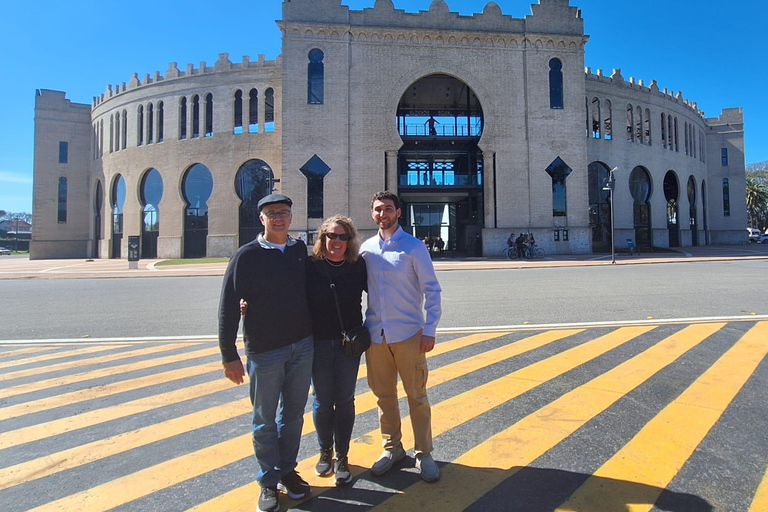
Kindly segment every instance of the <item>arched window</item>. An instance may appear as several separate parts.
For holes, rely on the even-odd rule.
[[[644,144],[645,142],[643,133],[642,129],[643,121],[643,113],[642,109],[639,105],[637,108],[636,106],[635,130],[636,134],[635,136],[635,140],[637,143]]]
[[[179,139],[187,139],[187,98],[183,96],[180,100],[179,126]]]
[[[600,101],[596,96],[592,100],[592,120],[591,124],[592,132],[592,137],[596,139],[602,139],[601,126],[601,110]]]
[[[603,117],[603,129],[604,139],[608,140],[612,140],[612,105],[609,99],[604,100]]]
[[[199,137],[200,133],[200,100],[199,95],[194,95],[192,98],[192,132],[191,137],[195,138]]]
[[[626,113],[626,134],[627,132],[626,139],[628,141],[634,141],[634,110],[631,104],[627,104]]]
[[[58,181],[58,223],[67,223],[67,177],[60,177]]]
[[[273,132],[275,128],[275,119],[274,96],[274,92],[272,88],[268,88],[265,92],[265,132]]]
[[[589,103],[589,99],[585,96],[585,134],[588,139],[590,137],[591,127],[591,119]]]
[[[684,121],[684,142],[685,154],[688,155],[689,153],[689,134],[688,123]]]
[[[589,222],[592,229],[592,251],[604,251],[610,249],[611,231],[611,219],[610,212],[609,191],[604,189],[609,178],[609,167],[602,162],[596,161],[589,164],[588,169]]]
[[[243,133],[243,104],[242,91],[237,89],[234,96],[234,108],[233,131],[234,134],[239,134]]]
[[[549,61],[549,81],[550,103],[550,109],[564,109],[563,94],[563,86],[562,63],[559,59],[554,58]]]
[[[324,104],[324,63],[323,65],[324,53],[318,49],[312,49],[308,55],[309,60],[308,69],[308,104]]]
[[[645,109],[644,128],[644,134],[647,145],[652,146],[651,127],[651,120],[650,109]]]
[[[113,152],[114,144],[114,116],[110,114],[110,121],[109,125],[110,127],[109,140],[110,138],[109,147],[109,152],[111,153]]]
[[[258,159],[247,160],[238,170],[235,179],[235,191],[241,202],[239,209],[239,245],[241,246],[255,239],[258,234],[263,231],[263,226],[259,217],[259,211],[257,207],[258,201],[265,196],[271,193],[274,177],[271,169],[267,163]]]
[[[157,107],[157,115],[158,119],[157,124],[157,142],[163,142],[164,136],[164,105],[162,101],[159,101]]]
[[[161,175],[157,169],[152,168],[147,171],[142,178],[140,192],[140,198],[142,205],[141,252],[141,258],[152,259],[157,257],[157,242],[159,235],[159,203],[162,197],[163,191],[163,183]]]
[[[121,245],[123,234],[123,209],[126,196],[126,189],[125,180],[119,173],[113,180],[111,193],[112,219],[112,245],[111,258],[121,258]]]
[[[205,98],[205,136],[208,137],[212,136],[213,132],[213,97],[212,93],[208,93]]]
[[[630,193],[633,199],[633,221],[635,236],[635,243],[637,247],[651,247],[652,243],[651,236],[651,216],[650,212],[651,182],[649,173],[644,167],[638,166],[631,171],[629,178],[629,185]]]
[[[154,107],[152,103],[149,103],[147,109],[147,143],[151,145],[154,141]]]
[[[673,117],[670,115],[667,116],[668,127],[667,136],[668,144],[668,149],[672,151],[674,148],[673,137],[674,133],[673,126]]]
[[[695,126],[691,123],[691,137],[692,151],[692,155],[695,159],[696,155],[696,130]]]
[[[121,144],[121,121],[120,112],[118,111],[115,115],[115,151],[119,151]]]
[[[567,204],[566,179],[573,170],[558,156],[546,169],[552,180],[552,195],[553,217],[567,216]]]
[[[678,121],[676,117],[674,119],[674,139],[675,151],[679,153],[679,147],[678,126]]]
[[[687,196],[689,204],[689,223],[691,234],[692,246],[699,246],[698,239],[697,211],[696,184],[694,176],[690,174],[687,184]]]
[[[126,149],[127,145],[127,114],[127,110],[123,110],[123,115],[122,136],[122,149]]]
[[[249,108],[248,106],[249,114],[248,116],[249,130],[250,133],[258,133],[258,92],[255,88],[250,90],[249,95]]]
[[[730,211],[729,182],[728,178],[724,178],[722,183],[723,205],[723,213],[724,217],[730,217]]]
[[[182,179],[182,190],[186,205],[184,224],[184,250],[183,257],[188,258],[205,257],[207,253],[208,215],[208,209],[207,202],[211,195],[213,186],[213,181],[211,173],[205,165],[196,163],[187,170]]]
[[[143,128],[144,122],[144,110],[143,105],[139,105],[137,113],[137,145],[140,146],[144,143],[144,132]]]
[[[662,112],[660,116],[661,116],[661,121],[660,125],[661,131],[661,137],[662,147],[665,148],[667,147],[666,134],[667,133],[666,126],[666,118],[665,113]]]

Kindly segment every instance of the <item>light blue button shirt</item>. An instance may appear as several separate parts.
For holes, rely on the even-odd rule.
[[[423,335],[435,336],[437,325],[441,316],[441,289],[436,276],[430,255],[424,243],[399,227],[390,239],[384,241],[378,234],[362,243],[360,252],[365,260],[368,272],[368,303],[365,325],[370,331],[373,343],[381,343],[384,336],[388,344],[402,341],[410,338],[423,328]],[[426,310],[426,321],[424,316]]]

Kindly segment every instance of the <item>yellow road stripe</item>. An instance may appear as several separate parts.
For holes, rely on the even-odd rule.
[[[8,368],[22,365],[48,361],[61,358],[77,356],[110,350],[126,346],[122,345],[106,344],[108,345],[98,345],[92,346],[60,352],[49,353],[42,355],[21,358],[10,361],[6,361],[0,362],[0,369]],[[36,347],[22,351],[16,351],[10,354],[16,356],[21,355],[25,352],[34,352],[38,353],[45,347]]]
[[[40,346],[36,346],[32,347],[22,348],[13,347],[7,350],[0,350],[0,358],[14,357],[19,355],[23,355],[31,353],[39,353],[41,350],[60,347],[57,345],[44,345]],[[25,345],[19,345],[22,346],[27,346]]]
[[[77,415],[63,418],[10,431],[0,433],[0,450],[84,428],[108,421],[137,414],[165,406],[175,404],[231,388],[234,385],[225,379],[221,378],[213,381],[187,387],[139,399],[116,405],[82,413]]]
[[[181,368],[128,380],[115,382],[101,386],[79,390],[43,398],[36,400],[0,408],[0,418],[9,419],[50,409],[125,392],[136,390],[159,384],[166,383],[212,372],[222,371],[222,366],[219,362]]]
[[[689,326],[585,384],[569,392],[467,452],[452,463],[443,468],[441,485],[434,485],[417,482],[401,494],[393,496],[374,509],[385,511],[423,511],[426,506],[445,512],[463,510],[517,471],[549,450],[636,387],[725,325],[724,322]],[[445,489],[462,489],[462,493],[446,493]]]
[[[133,363],[106,367],[75,374],[32,382],[6,388],[0,390],[0,399],[26,393],[64,386],[71,384],[130,372],[189,360],[219,354],[219,347],[215,346],[190,352],[156,358],[151,358]]]
[[[173,344],[169,345],[163,345],[124,352],[120,353],[88,358],[56,364],[48,364],[33,368],[0,374],[0,381],[6,381],[12,379],[36,375],[39,376],[52,372],[108,362],[110,363],[124,359],[141,356],[155,354],[169,351],[184,347],[188,347],[188,344]]]
[[[631,508],[632,512],[640,512],[650,510],[663,489],[667,486],[717,421],[768,352],[768,322],[759,322],[697,379],[678,397],[661,411],[639,431],[636,436],[604,464],[557,510],[562,511],[574,511],[607,512]],[[605,485],[606,479],[642,484],[633,488],[631,494],[626,494],[627,486]]]
[[[768,510],[768,469],[767,469],[760,484],[757,489],[748,512],[763,512]]]
[[[200,428],[218,423],[242,415],[252,413],[252,406],[247,398],[242,400],[224,404],[107,438],[89,443],[2,469],[0,469],[0,490],[24,483],[124,452]]]
[[[87,505],[88,511],[107,510],[200,475],[251,456],[247,455],[252,449],[252,437],[248,434],[216,444],[186,455],[165,462],[39,507],[34,510],[80,510]],[[483,352],[478,357],[475,366],[480,367],[489,365],[499,361],[500,349],[505,349],[511,354],[519,354],[575,333],[582,330],[545,332],[492,351]],[[466,360],[435,370],[430,377],[434,385],[456,377],[456,367],[463,366],[471,371],[472,367],[466,365]],[[489,333],[481,335],[468,337],[441,344],[445,345],[444,352],[452,347],[457,348],[481,341],[501,336],[506,333]],[[356,397],[356,406],[358,413],[376,408],[376,400],[372,393],[368,392]],[[304,419],[303,435],[313,432],[311,413],[306,413]]]
[[[432,406],[432,426],[433,436],[437,436],[537,386],[542,382],[555,377],[592,359],[655,328],[655,325],[623,328],[567,350]],[[254,481],[192,508],[189,512],[243,512],[252,510],[253,499],[259,492],[259,486]],[[381,452],[378,430],[374,430],[352,441],[348,458],[353,461],[352,472],[357,475],[366,470],[358,464],[371,464]],[[312,487],[311,497],[318,495],[334,483],[332,479],[314,476],[315,456],[299,462],[297,469]],[[405,427],[402,433],[403,446],[407,449],[413,445],[412,429]],[[534,338],[543,343],[542,335],[553,336],[556,331],[550,331],[515,343],[503,348],[526,342],[533,344]],[[489,354],[497,361],[504,359],[498,354]],[[401,420],[404,425],[408,423],[408,415]],[[569,336],[575,332],[562,333]],[[431,382],[430,387],[437,385]]]

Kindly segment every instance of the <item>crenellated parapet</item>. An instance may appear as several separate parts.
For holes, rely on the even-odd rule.
[[[251,61],[249,56],[243,56],[241,62],[233,63],[229,58],[229,53],[221,53],[214,66],[208,66],[205,61],[201,61],[197,67],[190,63],[183,70],[179,69],[177,62],[172,62],[162,76],[158,70],[151,74],[144,74],[143,78],[139,78],[138,73],[133,73],[127,83],[123,82],[118,85],[107,85],[105,92],[98,96],[93,97],[91,108],[95,108],[104,102],[128,91],[156,84],[193,77],[198,77],[202,75],[209,75],[260,68],[280,68],[282,64],[280,56],[273,60],[267,60],[263,54],[259,54],[256,61]]]
[[[468,16],[451,11],[444,0],[433,0],[428,10],[412,14],[396,8],[391,0],[376,0],[373,7],[360,10],[352,10],[341,4],[341,0],[291,0],[283,2],[283,19],[278,24],[284,32],[288,26],[303,25],[337,25],[342,32],[347,32],[354,37],[363,28],[396,29],[408,29],[421,32],[428,31],[501,33],[520,34],[519,41],[526,39],[526,34],[552,34],[583,37],[583,21],[579,8],[569,6],[568,0],[542,0],[531,6],[531,14],[522,19],[503,14],[500,7],[494,2],[489,2],[481,12]]]
[[[613,69],[611,76],[605,75],[603,70],[599,69],[593,73],[591,67],[585,67],[585,75],[587,82],[596,82],[610,84],[662,98],[667,101],[673,102],[689,109],[703,120],[705,116],[704,112],[698,108],[697,103],[684,98],[682,91],[673,91],[666,88],[660,89],[656,80],[651,80],[648,86],[645,85],[644,80],[631,77],[626,81],[621,73],[621,69]]]

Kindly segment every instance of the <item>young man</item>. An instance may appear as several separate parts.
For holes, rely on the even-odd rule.
[[[307,249],[304,243],[288,236],[291,219],[291,200],[284,195],[270,194],[259,201],[260,218],[266,230],[258,238],[240,248],[231,259],[224,277],[219,310],[219,341],[226,378],[237,384],[243,383],[245,372],[237,351],[236,342],[240,318],[240,300],[245,299],[249,305],[243,321],[251,399],[253,406],[252,426],[254,451],[259,467],[257,480],[261,487],[257,510],[264,512],[279,511],[278,488],[294,499],[304,498],[309,491],[309,486],[295,471],[303,423],[304,410],[308,397],[314,348],[311,333],[311,321],[305,290],[305,264]]]
[[[399,373],[407,395],[412,427],[414,432],[416,465],[425,481],[434,482],[440,479],[440,472],[431,455],[432,449],[431,412],[426,389],[428,371],[425,354],[434,348],[436,328],[441,315],[441,289],[436,277],[429,252],[423,242],[402,230],[397,222],[401,214],[398,196],[390,192],[380,192],[375,195],[371,203],[371,214],[379,229],[377,235],[365,241],[360,250],[368,268],[368,306],[365,325],[371,333],[372,343],[366,354],[366,361],[369,386],[378,399],[384,451],[370,471],[374,476],[383,475],[398,461],[406,457],[401,441],[401,424],[397,393],[397,377]]]

